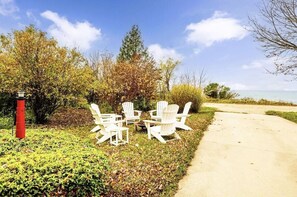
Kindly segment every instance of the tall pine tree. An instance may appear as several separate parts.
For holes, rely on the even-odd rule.
[[[141,37],[141,33],[137,25],[133,25],[131,30],[127,33],[123,41],[122,42],[122,47],[121,45],[119,56],[118,54],[117,61],[120,62],[131,62],[136,60],[153,61],[153,58],[148,54],[147,49],[144,45]]]
[[[117,96],[121,100],[118,102],[129,101],[133,101],[135,105],[138,109],[144,110],[148,110],[149,106],[151,100],[155,98],[157,89],[157,81],[161,78],[160,71],[156,66],[155,62],[153,58],[148,52],[147,48],[144,45],[141,37],[141,33],[137,25],[133,25],[132,28],[126,35],[122,42],[122,45],[120,49],[120,52],[117,58],[116,72],[113,73],[113,80],[120,82],[116,87],[121,87],[122,88]],[[122,67],[125,67],[125,72],[121,73]],[[119,74],[119,78],[114,77]],[[127,69],[130,72],[126,72]]]

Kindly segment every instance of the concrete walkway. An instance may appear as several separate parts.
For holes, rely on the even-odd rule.
[[[278,117],[259,114],[246,114],[217,112],[213,123],[205,134],[200,144],[186,176],[179,182],[179,189],[176,196],[189,197],[193,196],[222,197],[259,196],[280,197],[278,196],[297,197],[297,124]]]

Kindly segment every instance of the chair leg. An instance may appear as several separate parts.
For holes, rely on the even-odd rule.
[[[119,143],[118,142],[119,138],[118,140],[119,134],[120,131],[116,131],[115,137],[116,139],[115,144],[117,147]]]
[[[129,134],[128,129],[126,129],[126,133],[127,143],[129,143]]]
[[[102,136],[99,140],[98,138],[97,144],[99,144],[107,140],[112,137],[112,135],[104,134],[106,135],[103,135],[103,138]]]
[[[148,135],[148,139],[151,139],[151,132],[150,123],[145,122],[145,127],[146,125]]]
[[[90,132],[95,132],[100,130],[100,127],[99,126],[95,126]]]
[[[175,131],[174,136],[176,139],[181,139],[181,138]]]
[[[166,142],[162,136],[158,133],[151,132],[153,133],[150,133],[162,143],[166,143]]]
[[[177,125],[176,128],[179,128],[185,130],[191,130],[193,129],[188,126],[184,124],[179,124],[181,125]]]

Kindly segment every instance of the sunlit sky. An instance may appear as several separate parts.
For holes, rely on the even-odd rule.
[[[177,70],[176,75],[187,73],[198,75],[204,68],[207,82],[217,82],[228,86],[235,90],[297,90],[297,82],[283,76],[276,76],[267,73],[267,69],[272,71],[273,67],[272,61],[266,58],[258,43],[256,43],[248,30],[248,16],[255,16],[258,12],[258,8],[262,0],[145,0],[89,0],[85,1],[79,0],[0,0],[0,33],[7,34],[17,29],[21,29],[33,23],[37,28],[47,32],[49,36],[56,38],[61,46],[76,47],[86,56],[95,52],[109,52],[117,55],[124,37],[134,24],[138,25],[141,31],[143,40],[145,45],[156,60],[164,60],[169,57],[182,61]]]

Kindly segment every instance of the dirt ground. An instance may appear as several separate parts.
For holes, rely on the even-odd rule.
[[[205,196],[216,197],[226,196],[230,197],[251,196],[265,196],[276,197],[280,196],[293,197],[297,196],[297,124],[275,116],[262,115],[268,110],[287,111],[297,111],[297,107],[287,107],[248,105],[222,104],[215,104],[211,103],[205,105],[215,107],[222,111],[215,114],[215,120],[206,132],[200,144],[186,176],[179,182],[179,189],[176,196]]]

